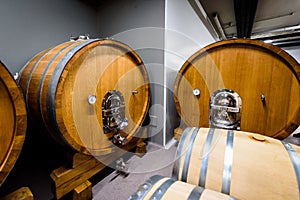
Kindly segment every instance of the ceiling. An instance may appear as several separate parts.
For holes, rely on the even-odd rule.
[[[281,47],[300,47],[300,0],[187,0],[212,34],[219,39],[244,38],[258,39],[269,42]],[[90,5],[97,9],[102,6],[111,2],[110,0],[79,0]]]
[[[300,46],[300,0],[221,0],[189,0],[194,9],[199,9],[195,7],[201,6],[207,15],[211,24],[213,25],[220,39],[241,38],[246,38],[259,39],[270,42],[276,45],[284,47],[291,46]]]

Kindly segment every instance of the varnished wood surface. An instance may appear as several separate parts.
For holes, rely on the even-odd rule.
[[[294,168],[288,153],[281,141],[263,135],[239,131],[234,131],[233,148],[233,158],[231,166],[232,170],[231,174],[227,174],[230,178],[230,192],[229,194],[239,199],[299,199],[299,195],[298,184]],[[184,143],[185,148],[183,149],[180,159],[180,169],[177,174],[175,169],[173,174],[177,176],[178,180],[182,180],[182,172],[184,165],[189,164],[188,168],[187,183],[198,185],[201,177],[200,170],[202,166],[204,158],[208,155],[207,175],[206,173],[205,184],[203,187],[214,190],[218,192],[222,192],[222,184],[224,173],[224,164],[227,134],[227,130],[219,129],[215,129],[214,136],[211,144],[211,148],[204,150],[204,146],[209,128],[200,128],[198,132],[194,143],[192,147],[189,139],[194,128],[190,131]],[[185,162],[187,148],[191,145],[192,151],[190,159]],[[300,154],[300,146],[291,145],[299,156]]]
[[[32,194],[31,190],[27,187],[23,187],[19,189],[1,198],[0,199],[1,200],[34,200],[33,194]]]
[[[180,123],[180,126],[174,129],[174,134],[173,132],[174,138],[175,139],[178,141],[179,141],[181,137],[183,132],[187,127],[183,122],[181,125]]]
[[[174,88],[174,98],[177,109],[182,119],[188,126],[209,127],[209,99],[213,92],[220,89],[230,89],[238,93],[242,100],[241,130],[244,131],[254,132],[280,139],[283,139],[293,132],[300,124],[300,88],[299,83],[300,71],[300,67],[299,63],[283,50],[270,44],[266,44],[260,41],[243,39],[238,39],[234,40],[227,40],[214,43],[198,51],[187,60],[181,68],[176,78]],[[200,89],[200,96],[193,96],[193,89]],[[265,104],[261,100],[262,93],[265,97]]]
[[[21,151],[25,137],[26,133],[27,123],[27,118],[26,109],[22,93],[14,79],[4,64],[0,62],[0,106],[1,110],[0,115],[0,154],[0,187],[4,181],[13,167]]]
[[[92,184],[91,182],[87,180],[88,181],[86,181],[80,185],[76,187],[73,191],[73,198],[71,199],[76,200],[92,200]]]
[[[56,198],[59,199],[87,180],[97,173],[105,168],[106,166],[98,161],[98,160],[90,156],[90,159],[85,162],[82,163],[74,168],[74,169],[63,166],[53,171],[50,176],[53,181],[53,191],[55,195]]]
[[[128,119],[128,125],[121,133],[126,136],[128,142],[134,136],[140,127],[144,119],[149,106],[150,99],[150,92],[148,74],[142,61],[136,53],[126,45],[116,41],[109,40],[82,41],[68,42],[58,45],[39,54],[29,61],[22,71],[20,81],[20,83],[26,96],[26,101],[31,115],[36,122],[42,122],[51,134],[58,142],[67,144],[77,151],[87,154],[92,153],[96,155],[106,154],[110,153],[112,144],[109,140],[110,134],[105,135],[103,131],[102,112],[102,102],[107,92],[111,90],[116,90],[120,91],[124,98],[126,110],[125,114]],[[91,94],[96,96],[96,103],[92,105],[88,103],[88,98]],[[132,93],[133,90],[137,91],[137,95]],[[66,59],[69,62],[62,64]],[[55,93],[52,92],[55,87]]]

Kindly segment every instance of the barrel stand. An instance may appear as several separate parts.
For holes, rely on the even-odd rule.
[[[68,193],[73,191],[73,200],[87,200],[92,199],[92,185],[89,179],[95,175],[103,170],[107,166],[92,156],[86,155],[79,153],[74,153],[70,158],[66,165],[60,167],[52,171],[50,175],[52,183],[52,188],[54,195],[56,199],[60,199]],[[123,147],[124,150],[129,151],[134,150],[138,146],[142,144],[143,145],[145,139],[141,138],[133,138],[130,142]],[[111,163],[115,162],[115,158],[119,158],[125,154],[123,151],[112,156],[107,156],[107,160],[105,157],[105,163]],[[140,150],[137,154],[141,155]]]
[[[182,125],[181,123],[179,127],[178,125],[178,127],[174,129],[174,139],[178,141],[179,141],[182,135],[184,130],[187,126],[186,124],[185,126],[184,122]]]
[[[0,199],[1,200],[32,200],[34,199],[33,195],[31,191],[28,187],[21,187],[21,188],[1,198]]]

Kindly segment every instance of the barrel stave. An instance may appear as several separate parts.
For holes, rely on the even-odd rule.
[[[144,119],[149,106],[149,79],[143,63],[136,53],[126,45],[116,41],[95,39],[93,40],[82,40],[63,43],[51,49],[43,55],[36,56],[32,61],[28,63],[21,74],[22,83],[28,82],[28,87],[23,87],[28,94],[28,102],[30,110],[34,113],[34,120],[38,122],[42,121],[48,131],[57,141],[85,154],[96,152],[96,154],[102,154],[113,146],[110,140],[111,134],[103,134],[102,111],[102,101],[106,93],[113,90],[119,90],[124,95],[126,108],[126,116],[128,119],[128,127],[120,131],[123,135],[127,136],[126,140],[130,141],[132,137],[136,134]],[[98,101],[93,105],[88,103],[88,99],[90,95],[94,95]],[[35,69],[28,70],[32,65]],[[132,91],[136,91],[134,98]],[[28,71],[32,73],[29,77]]]
[[[0,125],[1,129],[0,136],[1,140],[0,163],[0,187],[12,169],[21,151],[24,141],[26,133],[27,123],[27,114],[23,96],[21,91],[14,79],[4,64],[0,61],[0,105],[1,109],[0,118],[1,116]]]
[[[295,168],[287,150],[281,141],[269,137],[247,132],[207,128],[189,128],[184,132],[178,146],[186,146],[186,148],[178,149],[176,155],[178,159],[174,166],[173,175],[176,179],[234,196],[241,199],[256,199],[260,198],[267,199],[299,199],[299,188],[300,181],[295,172],[300,169]],[[207,147],[207,139],[212,130],[214,131],[211,144],[206,151],[205,146]],[[300,147],[291,145],[296,153],[300,163]],[[229,131],[233,132],[232,149],[228,143]],[[197,135],[193,144],[190,139],[192,134],[196,129]],[[232,157],[228,156],[228,147],[232,152]],[[189,159],[187,155],[189,151],[190,147],[192,154]],[[187,166],[187,172],[183,171]],[[184,181],[184,176],[188,177]],[[202,173],[204,168],[206,172]]]
[[[279,139],[284,139],[296,129],[300,123],[299,112],[300,114],[300,87],[299,76],[300,64],[291,56],[280,48],[259,41],[244,39],[236,39],[216,42],[205,47],[198,51],[187,60],[183,65],[177,75],[174,86],[174,99],[177,110],[181,118],[187,126],[209,127],[209,103],[210,97],[216,90],[225,89],[229,89],[235,91],[241,97],[242,101],[241,119],[240,130],[258,133]],[[200,91],[200,95],[194,95],[193,92],[196,88]]]
[[[158,175],[154,175],[148,179],[145,183],[140,186],[138,191],[129,197],[129,200],[155,199],[160,200],[178,200],[191,199],[198,200],[196,199],[207,200],[211,199],[220,200],[228,199],[234,200],[235,198],[218,192],[200,187],[180,181],[176,181],[170,178],[165,177]]]

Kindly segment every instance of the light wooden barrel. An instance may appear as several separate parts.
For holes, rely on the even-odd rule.
[[[174,179],[186,182],[227,194],[228,194],[240,199],[300,199],[300,147],[269,137],[259,134],[237,131],[220,129],[187,127],[184,131],[179,143],[176,155],[176,161],[174,165],[173,174]]]
[[[209,127],[209,110],[210,96],[217,90],[227,89],[235,91],[242,99],[241,119],[240,130],[258,133],[280,139],[284,139],[294,131],[300,124],[300,88],[299,84],[300,70],[300,65],[295,59],[283,50],[278,47],[260,41],[244,39],[238,39],[234,40],[227,40],[214,43],[203,48],[190,57],[182,66],[176,78],[174,88],[174,97],[176,108],[181,118],[187,126],[198,127]],[[193,90],[200,91],[200,94],[194,95]]]
[[[125,114],[128,120],[128,126],[124,129],[119,131],[126,141],[130,141],[137,133],[146,115],[149,105],[149,95],[150,91],[147,71],[140,57],[128,46],[120,42],[112,40],[89,39],[85,40],[69,41],[43,51],[38,54],[27,63],[21,71],[19,83],[23,90],[29,114],[36,124],[44,124],[50,134],[59,142],[65,144],[82,153],[99,155],[108,154],[112,150],[111,133],[104,133],[103,126],[102,105],[106,94],[111,91],[118,91],[123,95],[125,106]]]
[[[4,64],[0,62],[0,119],[1,117],[0,124],[0,183],[0,187],[4,181],[13,167],[21,151],[25,137],[26,133],[27,123],[27,118],[26,109],[22,93],[14,79]]]
[[[146,200],[150,199],[161,200],[200,200],[223,200],[227,199],[230,200],[234,200],[235,198],[218,192],[193,185],[183,182],[174,180],[170,178],[165,177],[158,175],[154,175],[148,179],[145,183],[141,185],[136,193],[130,196],[129,200]]]

